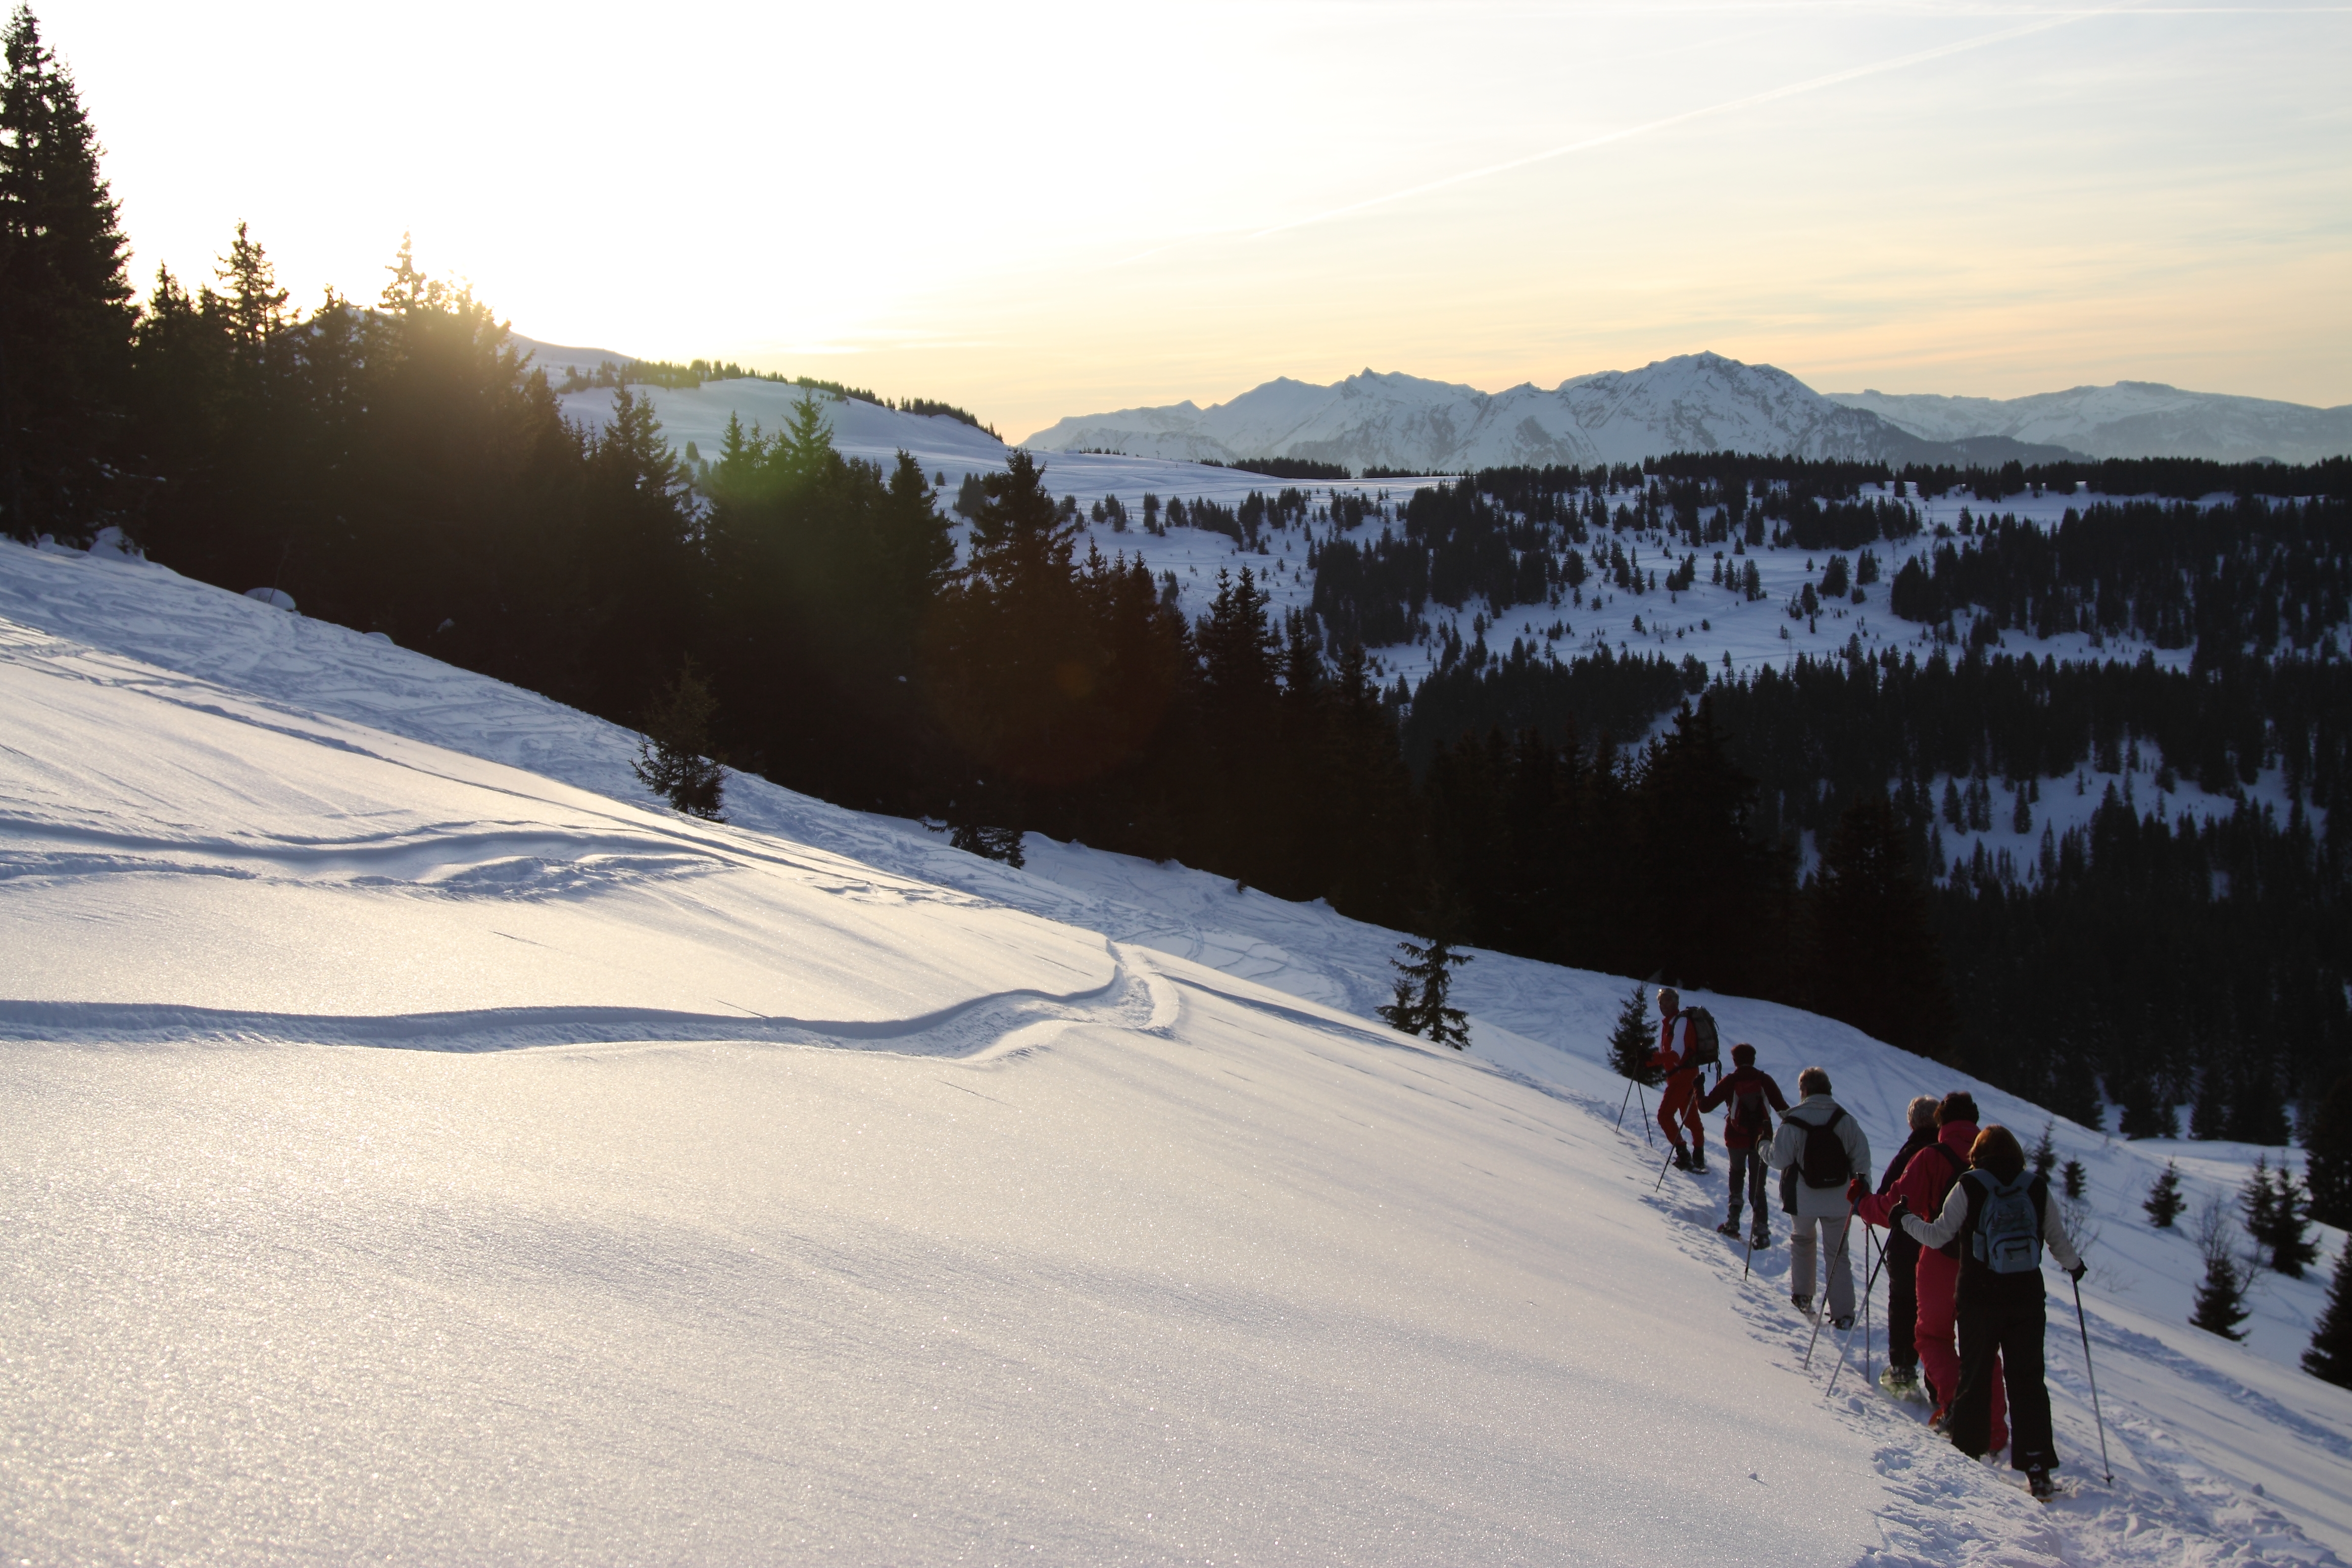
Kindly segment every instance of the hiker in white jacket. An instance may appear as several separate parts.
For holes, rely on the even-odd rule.
[[[1816,1252],[1829,1254],[1826,1291],[1829,1313],[1840,1329],[1850,1327],[1854,1310],[1854,1290],[1846,1242],[1853,1209],[1845,1189],[1853,1175],[1871,1170],[1870,1146],[1858,1121],[1836,1104],[1826,1070],[1809,1066],[1799,1076],[1800,1102],[1784,1115],[1767,1163],[1782,1174],[1783,1208],[1792,1215],[1791,1300],[1801,1313],[1812,1314]]]

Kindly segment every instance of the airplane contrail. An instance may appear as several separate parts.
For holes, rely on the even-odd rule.
[[[1816,89],[2047,31],[2095,16],[2116,14],[2128,8],[2115,6],[2042,17],[2018,26],[1843,69],[1726,101],[1702,107],[1355,202],[1255,231],[1244,237],[1255,240],[1635,137],[1686,122],[1809,92]]]

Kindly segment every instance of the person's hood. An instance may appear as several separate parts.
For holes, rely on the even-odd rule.
[[[1970,1121],[1951,1121],[1937,1130],[1937,1141],[1959,1159],[1963,1166],[1967,1164],[1971,1147],[1979,1132],[1977,1124]]]
[[[1803,1118],[1810,1123],[1817,1123],[1827,1120],[1829,1113],[1839,1109],[1832,1094],[1821,1093],[1802,1097],[1787,1115],[1792,1117],[1810,1109],[1815,1114]]]

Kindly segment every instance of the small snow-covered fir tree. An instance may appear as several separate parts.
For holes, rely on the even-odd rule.
[[[2062,1168],[2062,1185],[2064,1197],[2070,1200],[2081,1200],[2084,1194],[2086,1177],[2085,1168],[2078,1159],[2069,1158]]]
[[[1643,985],[1636,984],[1619,1012],[1609,1042],[1608,1063],[1615,1072],[1651,1088],[1662,1081],[1662,1074],[1648,1062],[1655,1047],[1653,1029],[1648,1019],[1648,1006]]]
[[[2326,1304],[2315,1325],[2309,1347],[2302,1357],[2302,1367],[2313,1375],[2338,1386],[2352,1388],[2352,1245],[2347,1245],[2339,1252]]]
[[[1377,1009],[1381,1016],[1399,1030],[1461,1049],[1468,1044],[1465,1014],[1447,1004],[1452,968],[1470,962],[1471,955],[1453,952],[1448,940],[1441,935],[1423,944],[1408,942],[1398,944],[1406,957],[1391,960],[1398,973],[1392,1002]]]
[[[2152,1184],[2142,1207],[2157,1228],[2170,1228],[2187,1205],[2179,1189],[2179,1177],[2175,1162],[2168,1159],[2166,1167]]]
[[[2238,1326],[2251,1313],[2243,1300],[2249,1281],[2248,1270],[2236,1253],[2236,1228],[2219,1202],[2210,1204],[2200,1213],[2198,1237],[2207,1271],[2197,1290],[2190,1324],[2233,1342],[2244,1338]]]
[[[2257,1247],[2268,1252],[2273,1269],[2300,1279],[2305,1267],[2316,1261],[2317,1248],[2309,1237],[2308,1198],[2291,1173],[2283,1168],[2273,1171],[2262,1157],[2241,1196],[2248,1231]]]
[[[709,724],[717,704],[689,659],[682,666],[674,682],[659,693],[648,712],[637,758],[631,764],[640,783],[684,814],[722,822],[723,779],[721,762],[709,756]]]
[[[2057,1164],[2057,1155],[2053,1142],[2054,1122],[2046,1122],[2031,1156],[2032,1166],[2037,1174],[2046,1177]]]

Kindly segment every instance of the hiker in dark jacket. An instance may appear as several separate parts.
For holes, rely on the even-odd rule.
[[[1918,1390],[1918,1352],[1916,1345],[1917,1288],[1916,1270],[1918,1245],[1904,1228],[1894,1227],[1887,1237],[1883,1265],[1889,1285],[1888,1315],[1889,1359],[1882,1385],[1897,1397],[1909,1397]],[[1914,1155],[1937,1140],[1936,1115],[1938,1101],[1934,1097],[1919,1096],[1910,1100],[1907,1111],[1909,1136],[1886,1167],[1874,1192],[1882,1198],[1891,1194]]]
[[[1830,1314],[1842,1330],[1852,1325],[1854,1298],[1847,1237],[1853,1210],[1846,1188],[1853,1175],[1867,1171],[1871,1162],[1867,1140],[1858,1121],[1835,1103],[1826,1070],[1809,1066],[1799,1076],[1800,1102],[1784,1116],[1768,1159],[1771,1168],[1790,1173],[1784,1184],[1784,1205],[1794,1217],[1791,1248],[1791,1303],[1809,1317],[1813,1311],[1814,1267],[1817,1252],[1827,1255],[1826,1297]]]
[[[2078,1282],[2085,1271],[2042,1174],[2028,1172],[2024,1152],[2012,1132],[1998,1124],[1985,1127],[1973,1142],[1970,1168],[1952,1187],[1933,1223],[1916,1215],[1902,1215],[1902,1225],[1927,1248],[1959,1243],[1960,1274],[1957,1300],[1962,1371],[1948,1428],[1954,1445],[1973,1458],[1990,1452],[1990,1401],[1995,1377],[2004,1381],[2011,1430],[2011,1466],[2026,1473],[2034,1496],[2046,1499],[2053,1491],[2049,1472],[2058,1467],[2044,1371],[2045,1292],[2040,1259],[2043,1246]]]
[[[1753,1044],[1740,1043],[1731,1048],[1734,1069],[1697,1101],[1702,1113],[1722,1106],[1727,1107],[1723,1131],[1729,1176],[1728,1216],[1717,1231],[1735,1239],[1739,1235],[1745,1180],[1747,1199],[1753,1211],[1752,1246],[1760,1248],[1771,1245],[1765,1197],[1765,1147],[1773,1131],[1772,1111],[1787,1114],[1789,1107],[1775,1080],[1754,1067],[1756,1053]]]

